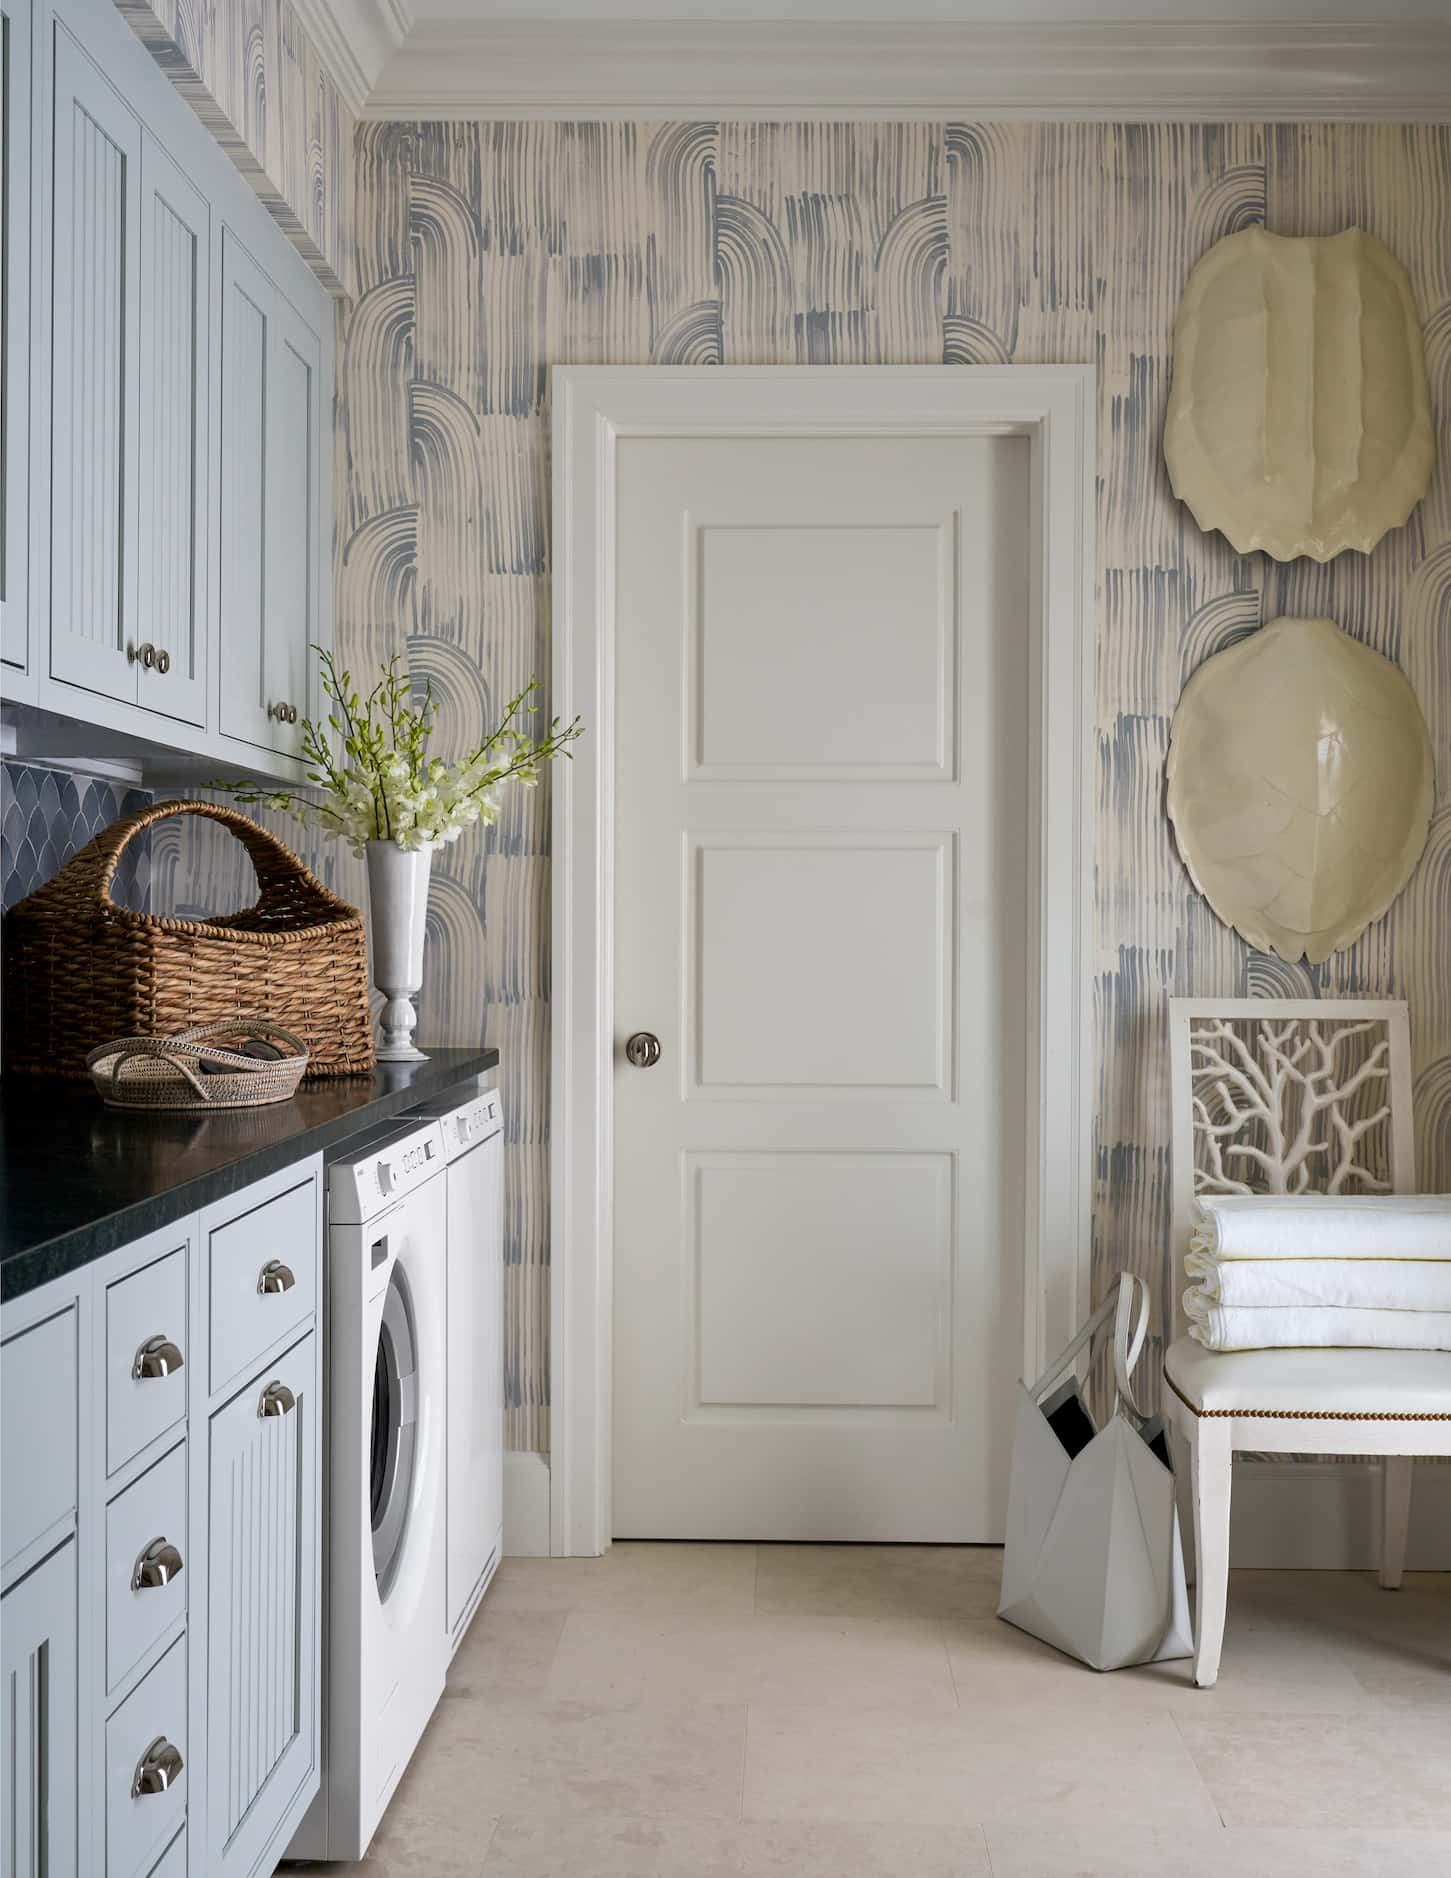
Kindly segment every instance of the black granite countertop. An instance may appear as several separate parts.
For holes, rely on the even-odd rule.
[[[498,1065],[496,1048],[434,1048],[425,1062],[381,1065],[370,1075],[312,1081],[286,1104],[212,1115],[127,1113],[106,1108],[87,1082],[25,1076],[7,1077],[0,1087],[0,1301],[8,1301],[300,1159],[324,1151],[407,1109],[436,1098]]]

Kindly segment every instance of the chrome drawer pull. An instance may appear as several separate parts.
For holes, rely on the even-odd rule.
[[[183,1561],[179,1550],[163,1537],[157,1537],[137,1557],[131,1580],[131,1588],[136,1591],[144,1589],[164,1587],[183,1570]]]
[[[137,1765],[131,1789],[131,1797],[165,1792],[183,1772],[184,1764],[180,1751],[162,1735],[152,1741]]]
[[[144,1342],[136,1353],[132,1373],[135,1379],[163,1378],[185,1366],[183,1356],[176,1343],[162,1335],[156,1335]]]
[[[275,1380],[266,1387],[260,1399],[258,1413],[260,1418],[283,1417],[294,1409],[296,1399],[294,1394],[285,1384]]]
[[[264,1266],[258,1280],[257,1290],[260,1295],[273,1295],[287,1292],[293,1288],[296,1281],[292,1271],[283,1261],[274,1259]]]

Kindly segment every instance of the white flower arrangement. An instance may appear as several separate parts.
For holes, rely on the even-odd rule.
[[[323,835],[344,840],[361,856],[370,841],[387,841],[406,851],[430,851],[457,840],[466,829],[498,820],[500,788],[511,781],[534,787],[544,764],[569,753],[567,745],[583,733],[578,717],[564,728],[556,717],[542,737],[529,737],[519,723],[539,683],[535,678],[509,703],[497,725],[467,757],[450,763],[427,754],[434,726],[431,684],[425,684],[421,705],[411,703],[412,682],[394,655],[369,693],[360,699],[348,670],[339,671],[330,653],[318,646],[323,689],[333,706],[324,727],[304,718],[302,752],[317,797],[270,790],[246,780],[216,781],[212,786],[231,794],[236,801],[290,813]]]

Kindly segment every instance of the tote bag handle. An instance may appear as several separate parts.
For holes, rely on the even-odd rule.
[[[1113,1370],[1116,1399],[1125,1403],[1131,1414],[1141,1421],[1144,1417],[1133,1392],[1132,1375],[1147,1337],[1149,1318],[1148,1288],[1130,1272],[1122,1271],[1100,1305],[1028,1391],[1036,1402],[1071,1368],[1086,1345],[1090,1350],[1090,1364],[1099,1351],[1112,1323]]]

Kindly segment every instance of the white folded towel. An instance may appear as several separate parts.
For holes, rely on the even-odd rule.
[[[1190,1318],[1190,1334],[1210,1350],[1219,1351],[1304,1347],[1349,1347],[1451,1350],[1451,1312],[1414,1312],[1325,1307],[1261,1308],[1228,1308],[1214,1304],[1200,1292],[1190,1292],[1184,1301]]]
[[[1191,1295],[1228,1308],[1345,1307],[1402,1312],[1451,1312],[1451,1261],[1378,1259],[1224,1259],[1193,1251],[1185,1259],[1185,1270],[1199,1283]]]
[[[1451,1260],[1451,1195],[1419,1196],[1334,1196],[1200,1195],[1197,1202],[1198,1218],[1192,1241],[1193,1250],[1228,1259],[1346,1259]]]

